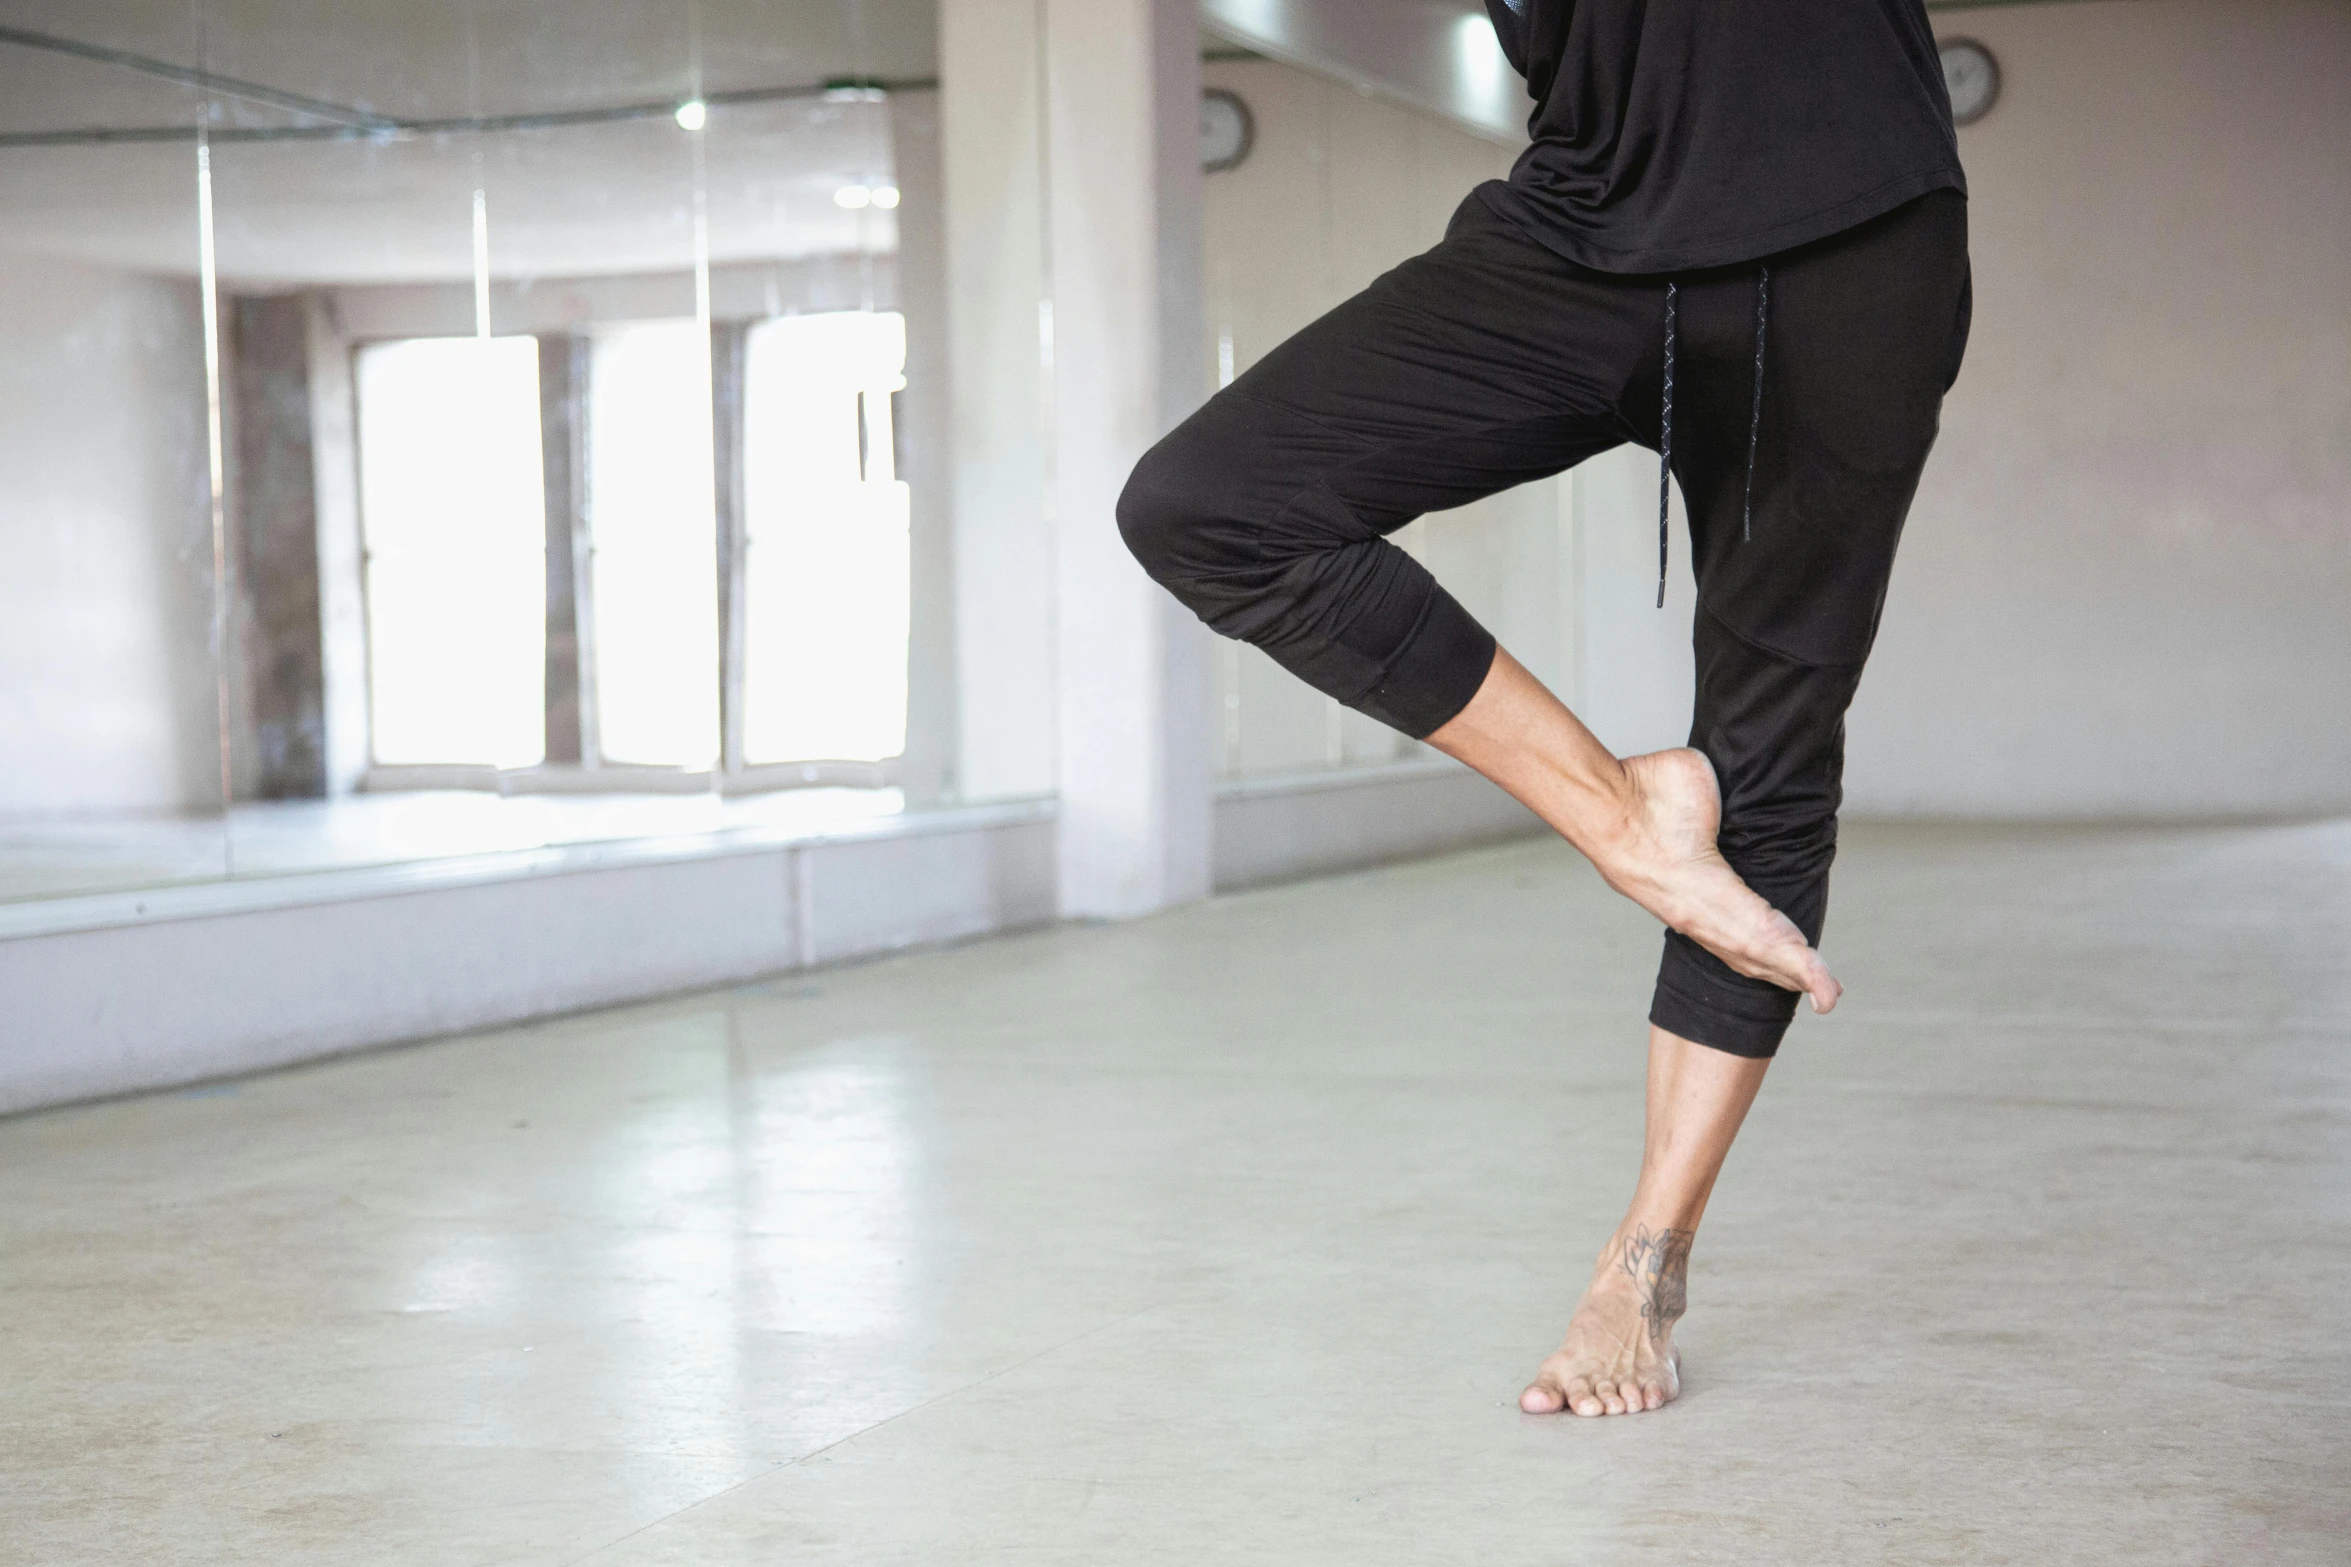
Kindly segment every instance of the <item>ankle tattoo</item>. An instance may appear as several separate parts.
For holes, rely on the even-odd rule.
[[[1638,1225],[1633,1235],[1624,1242],[1619,1265],[1635,1281],[1642,1297],[1641,1313],[1653,1341],[1661,1343],[1673,1325],[1686,1311],[1686,1276],[1695,1230],[1671,1229],[1652,1231],[1645,1225]]]

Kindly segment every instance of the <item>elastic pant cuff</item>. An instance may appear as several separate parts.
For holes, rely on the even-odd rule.
[[[1467,707],[1490,672],[1499,644],[1444,588],[1434,586],[1422,619],[1388,663],[1379,681],[1353,705],[1415,739],[1425,739]]]
[[[1696,997],[1670,985],[1661,977],[1654,993],[1649,1021],[1655,1026],[1686,1039],[1734,1055],[1754,1059],[1774,1057],[1793,1018],[1797,998],[1792,992],[1776,992],[1786,998],[1786,1005],[1764,1012],[1743,995],[1734,999],[1744,1005],[1726,1005],[1735,998],[1719,995]]]

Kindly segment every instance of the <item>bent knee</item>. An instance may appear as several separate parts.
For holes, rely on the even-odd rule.
[[[1116,505],[1116,519],[1124,543],[1150,576],[1171,589],[1218,565],[1210,512],[1204,501],[1201,461],[1185,431],[1180,429],[1165,438],[1141,459],[1129,478]]]

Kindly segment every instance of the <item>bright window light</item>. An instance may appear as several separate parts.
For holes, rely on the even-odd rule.
[[[845,185],[837,188],[834,199],[839,207],[851,210],[865,209],[873,203],[873,192],[863,185]]]
[[[874,207],[887,210],[896,208],[900,203],[900,192],[895,186],[883,185],[873,187],[870,194],[871,203]]]
[[[373,758],[383,764],[533,765],[544,758],[545,524],[536,341],[530,337],[411,339],[363,347],[356,363]]]
[[[880,761],[901,755],[905,744],[909,607],[909,494],[895,474],[891,394],[904,388],[905,328],[898,313],[852,312],[787,317],[762,323],[749,333],[745,370],[745,507],[749,545],[746,588],[745,749],[748,762]]]
[[[675,121],[681,129],[691,132],[703,129],[707,120],[707,107],[701,100],[690,100],[679,105],[674,112]]]
[[[717,759],[719,734],[717,568],[713,472],[711,371],[707,335],[688,319],[629,324],[597,331],[593,344],[589,390],[588,517],[593,550],[594,680],[600,750],[605,761],[706,768]]]

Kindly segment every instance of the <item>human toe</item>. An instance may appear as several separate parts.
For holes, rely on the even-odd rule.
[[[1523,1391],[1519,1403],[1523,1411],[1532,1414],[1550,1414],[1559,1412],[1568,1405],[1567,1395],[1549,1380],[1539,1378]]]
[[[1580,1417],[1599,1417],[1607,1412],[1605,1404],[1595,1391],[1592,1379],[1580,1376],[1570,1380],[1566,1389],[1567,1407]]]
[[[1817,952],[1807,949],[1808,962],[1804,976],[1804,987],[1815,1014],[1825,1014],[1831,1011],[1841,997],[1843,987],[1833,976]]]

